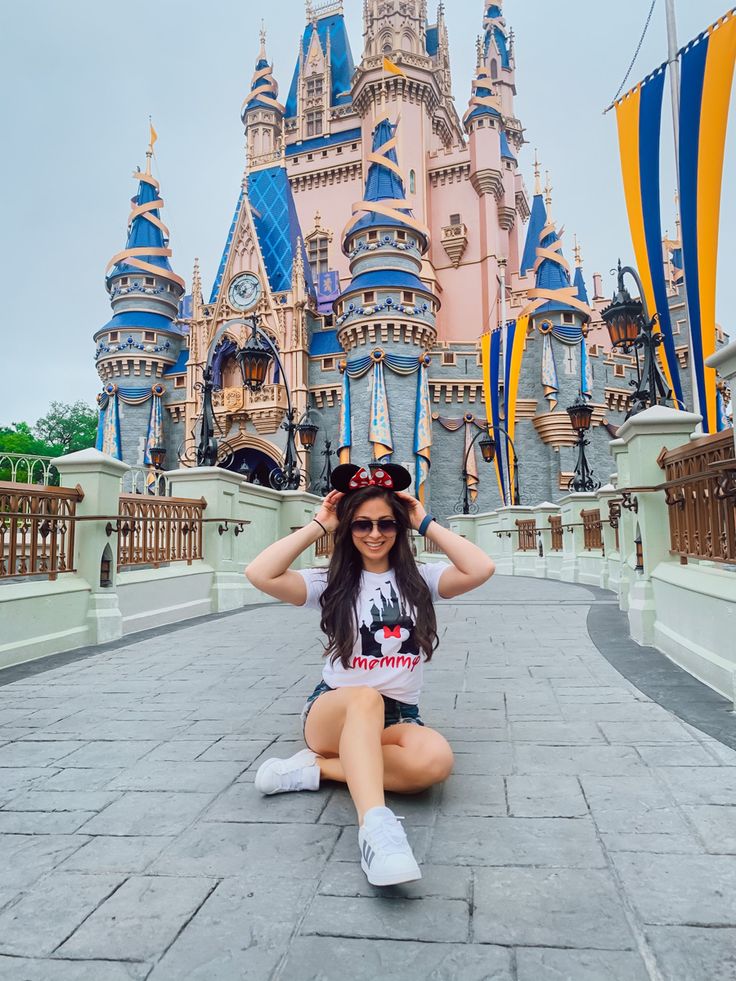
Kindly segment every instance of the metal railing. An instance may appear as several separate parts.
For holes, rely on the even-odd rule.
[[[537,536],[535,519],[522,519],[515,522],[517,528],[518,538],[518,545],[517,547],[519,551],[536,551],[537,547]]]
[[[118,569],[149,565],[155,568],[165,563],[184,561],[188,564],[203,558],[203,514],[207,505],[205,499],[197,500],[178,498],[147,498],[135,495],[120,495],[118,516],[116,526],[108,524],[108,534],[115,530],[118,534]]]
[[[445,554],[443,550],[437,544],[425,536],[423,539],[423,550],[425,553],[442,555]]]
[[[73,571],[76,504],[84,497],[81,488],[40,487],[0,481],[0,579],[44,575],[54,581],[60,573]]]
[[[145,495],[161,497],[170,497],[171,491],[169,478],[165,472],[156,472],[152,467],[133,466],[123,475],[121,487],[123,494]]]
[[[602,550],[603,546],[602,531],[602,523],[599,509],[592,509],[588,510],[581,510],[580,515],[582,519],[584,548],[586,551],[597,550]]]
[[[669,511],[671,553],[679,556],[684,564],[691,558],[727,563],[736,563],[736,463],[732,430],[725,431],[700,438],[684,446],[662,452],[657,461],[667,477],[663,486]]]
[[[327,533],[320,536],[315,544],[315,556],[323,558],[331,556],[334,550],[334,533]]]
[[[561,515],[553,515],[548,517],[551,533],[551,552],[563,551],[563,532],[562,519]]]
[[[47,486],[53,485],[58,486],[59,474],[54,462],[56,458],[47,456],[0,452],[0,483],[7,477],[7,482],[14,483]]]

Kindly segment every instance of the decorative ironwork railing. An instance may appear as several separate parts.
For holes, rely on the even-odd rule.
[[[161,472],[156,473],[152,467],[133,467],[123,475],[121,487],[124,494],[138,494],[161,497],[169,497],[171,493],[170,482],[168,476]]]
[[[518,538],[518,551],[536,551],[537,547],[537,543],[536,524],[535,519],[522,519],[515,522],[517,528]]]
[[[328,533],[320,536],[315,545],[315,553],[317,557],[327,557],[331,556],[334,550],[334,533]]]
[[[54,462],[56,458],[48,456],[21,454],[6,452],[0,452],[0,482],[6,481],[12,483],[48,486],[53,485],[58,487],[59,479],[59,474]]]
[[[34,487],[16,483],[0,482],[0,579],[44,575],[54,581],[59,573],[73,572],[76,504],[84,497],[81,488]]]
[[[666,480],[663,486],[669,511],[671,553],[678,555],[684,564],[690,558],[736,564],[736,464],[733,433],[731,429],[697,439],[686,445],[670,450],[663,450],[658,459],[659,466],[665,471]]]
[[[603,548],[602,529],[602,523],[599,509],[592,509],[588,510],[581,510],[580,515],[582,519],[584,548],[587,551],[594,550],[600,550]]]
[[[553,515],[548,518],[551,531],[551,551],[555,552],[563,550],[563,532],[562,519],[561,515]]]
[[[203,558],[203,513],[207,505],[205,499],[197,500],[178,498],[147,498],[134,494],[120,496],[118,516],[115,527],[110,522],[107,527],[109,535],[116,529],[118,533],[118,569],[144,565],[159,566],[165,563],[184,561],[188,564]]]
[[[423,542],[423,552],[430,554],[438,554],[440,555],[445,554],[443,550],[437,544],[426,537],[424,537]]]

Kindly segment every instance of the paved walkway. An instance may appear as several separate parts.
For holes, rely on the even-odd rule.
[[[255,794],[252,779],[263,753],[287,756],[299,743],[298,711],[319,674],[318,616],[283,606],[256,609],[170,631],[21,677],[0,688],[0,977],[5,981],[181,981],[399,979],[526,981],[725,981],[736,978],[736,752],[683,723],[624,680],[593,645],[585,625],[592,604],[610,603],[610,594],[558,583],[498,577],[475,594],[438,607],[442,645],[427,673],[424,719],[446,733],[456,752],[456,771],[444,787],[417,797],[389,800],[402,815],[424,872],[422,882],[383,891],[368,886],[359,868],[353,811],[344,787],[266,799]]]

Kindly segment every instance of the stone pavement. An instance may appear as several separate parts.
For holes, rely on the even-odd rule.
[[[0,977],[5,981],[234,981],[238,979],[424,979],[517,981],[703,981],[736,979],[736,752],[684,723],[634,688],[599,654],[586,629],[587,614],[612,596],[577,585],[497,577],[481,590],[438,608],[442,644],[426,674],[422,716],[447,735],[456,752],[456,771],[444,786],[417,797],[388,798],[402,815],[425,876],[420,882],[383,891],[368,886],[360,870],[353,810],[344,787],[264,799],[253,791],[253,774],[264,755],[289,755],[301,744],[298,714],[321,669],[317,614],[274,604],[166,631],[80,658],[53,659],[19,670],[0,689]],[[623,616],[614,621],[625,644]]]

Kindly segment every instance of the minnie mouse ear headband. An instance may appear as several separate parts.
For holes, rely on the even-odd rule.
[[[410,473],[404,467],[394,464],[372,464],[369,469],[352,464],[343,464],[336,467],[331,474],[331,483],[333,488],[343,493],[349,493],[368,486],[375,486],[392,491],[402,491],[409,487],[412,479]]]

